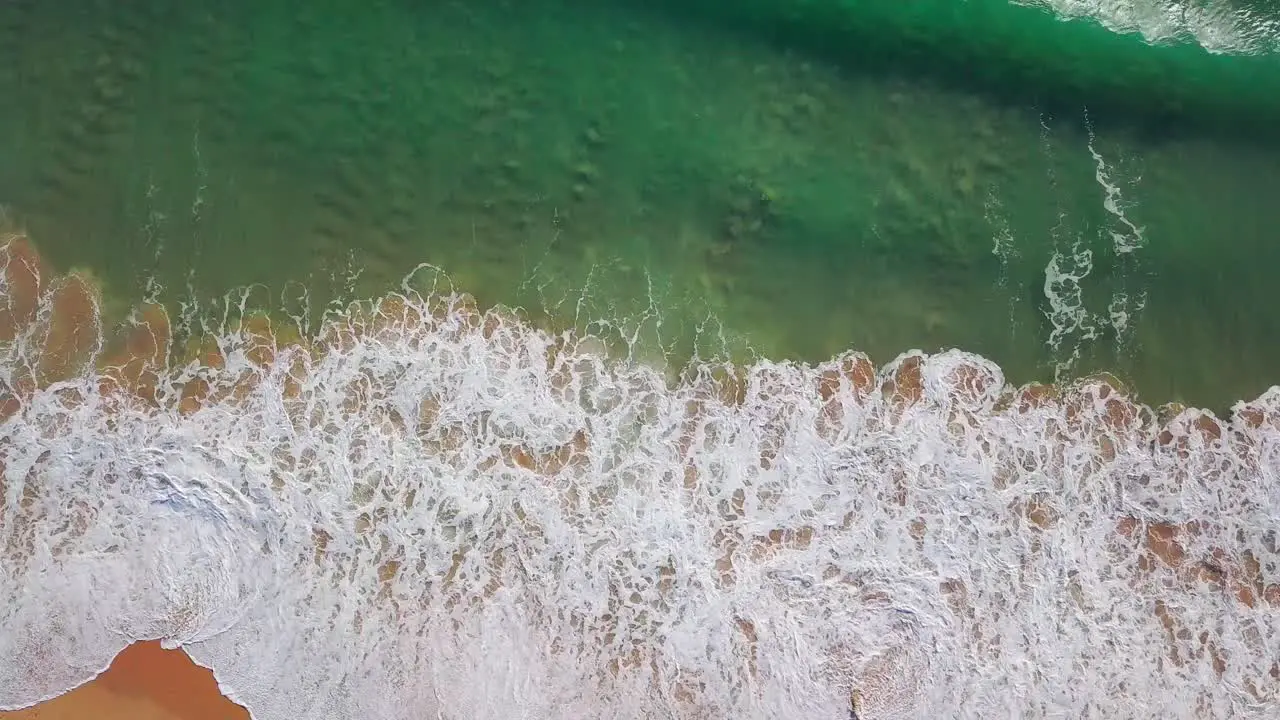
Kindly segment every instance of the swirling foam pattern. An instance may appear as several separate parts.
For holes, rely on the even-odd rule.
[[[260,718],[845,718],[855,695],[860,717],[1273,717],[1280,708],[1280,484],[1280,388],[1237,406],[1228,420],[1192,409],[1141,407],[1105,376],[1062,387],[1009,388],[994,364],[967,353],[906,354],[880,369],[855,352],[816,366],[763,362],[744,368],[699,363],[675,381],[584,336],[549,334],[500,309],[481,313],[465,295],[404,293],[350,306],[307,336],[250,315],[175,349],[165,312],[145,305],[106,343],[95,312],[96,288],[76,275],[51,280],[25,238],[9,237],[3,253],[0,553],[0,657],[24,659],[0,664],[0,708],[24,707],[86,681],[133,639],[163,638],[214,670],[225,692]]]

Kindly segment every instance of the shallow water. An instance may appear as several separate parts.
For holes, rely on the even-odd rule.
[[[100,337],[91,282],[33,275],[30,247],[15,239],[5,247],[6,332],[2,426],[5,627],[0,654],[25,661],[0,667],[0,708],[26,705],[82,683],[132,639],[162,637],[213,669],[224,692],[259,718],[843,717],[855,693],[863,717],[1267,717],[1280,703],[1280,557],[1275,534],[1280,456],[1280,389],[1235,407],[1229,420],[1199,411],[1140,407],[1107,378],[1060,387],[1012,388],[994,363],[964,353],[906,354],[879,370],[858,353],[815,366],[761,361],[748,368],[697,365],[676,381],[634,356],[612,360],[599,338],[541,332],[505,311],[480,314],[467,296],[409,294],[331,314],[313,335],[257,318],[207,330],[202,341],[169,358],[169,322],[159,306],[142,307],[117,339]]]
[[[26,706],[85,682],[132,640],[158,638],[181,645],[257,718],[847,717],[854,695],[861,717],[1271,718],[1280,706],[1280,397],[1274,293],[1278,93],[1266,4],[1186,4],[1229,10],[1163,25],[1104,4],[1052,3],[1064,14],[1085,7],[1098,22],[1063,22],[1039,9],[995,3],[663,4],[353,2],[297,11],[284,3],[16,2],[0,7],[0,201],[33,241],[5,233],[0,271],[0,659],[0,707]],[[1154,45],[1107,30],[1135,23],[1153,40],[1188,31],[1203,45]]]

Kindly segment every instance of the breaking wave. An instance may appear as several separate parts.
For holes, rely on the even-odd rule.
[[[1280,19],[1241,4],[1236,0],[1012,0],[1016,3],[1042,7],[1065,19],[1090,18],[1116,33],[1138,33],[1149,43],[1194,42],[1211,52],[1230,54],[1257,54],[1280,51]]]
[[[131,640],[161,638],[213,669],[224,691],[262,720],[293,718],[849,718],[952,717],[1273,717],[1280,708],[1280,387],[1237,407],[1225,420],[1195,409],[1143,407],[1107,376],[1055,386],[1009,387],[995,364],[965,352],[907,353],[879,369],[855,351],[815,366],[761,361],[747,368],[700,360],[673,377],[586,333],[549,333],[500,308],[482,313],[464,294],[410,290],[335,311],[312,333],[245,313],[176,344],[164,311],[146,304],[104,342],[93,283],[77,274],[51,279],[28,242],[17,236],[4,245],[0,314],[0,488],[0,657],[23,659],[0,664],[0,709],[30,705],[88,680]]]

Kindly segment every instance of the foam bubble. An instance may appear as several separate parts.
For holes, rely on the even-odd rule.
[[[225,692],[259,718],[848,717],[854,696],[862,717],[1268,717],[1280,707],[1280,557],[1274,519],[1280,511],[1280,387],[1236,408],[1230,419],[1182,408],[1146,409],[1107,376],[1059,386],[1008,387],[998,366],[965,352],[907,353],[880,369],[855,352],[816,366],[761,361],[747,368],[699,363],[670,381],[658,368],[612,355],[594,338],[535,330],[515,312],[481,311],[464,295],[403,293],[333,312],[311,336],[257,315],[235,320],[168,356],[168,321],[147,306],[75,375],[4,386],[9,401],[0,434],[3,475],[0,656],[27,660],[0,665],[0,708],[28,705],[86,681],[133,639],[162,638],[214,670]],[[37,319],[71,311],[47,288],[4,346],[2,370],[9,379],[42,355]],[[5,271],[2,291],[9,308],[23,308],[24,274]],[[13,266],[28,246],[10,243],[3,258]]]

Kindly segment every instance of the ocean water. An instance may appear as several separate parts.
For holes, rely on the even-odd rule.
[[[501,302],[565,324],[663,318],[644,338],[654,353],[820,361],[852,346],[885,363],[906,349],[961,348],[995,360],[1017,382],[1113,371],[1154,403],[1173,400],[1222,410],[1271,386],[1280,356],[1280,330],[1270,305],[1272,268],[1280,262],[1272,200],[1280,165],[1280,61],[1272,54],[1212,54],[1195,45],[1160,45],[1001,0],[919,3],[689,4],[342,2],[301,10],[282,2],[183,3],[135,0],[123,4],[74,0],[64,4],[8,2],[0,13],[6,72],[0,75],[0,201],[58,268],[89,268],[105,286],[112,322],[141,295],[177,305],[257,283],[261,307],[296,306],[303,287],[321,309],[334,297],[375,297],[423,261],[437,265],[484,306]]]
[[[132,640],[158,638],[185,649],[258,718],[560,718],[1273,717],[1280,706],[1280,388],[1280,322],[1273,311],[1280,154],[1280,13],[1266,3],[756,2],[725,3],[446,2],[210,3],[11,0],[0,9],[0,202],[6,208],[0,280],[0,596],[0,708],[24,707],[85,682]]]

